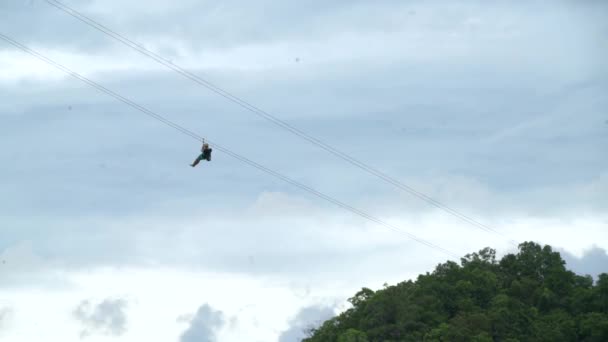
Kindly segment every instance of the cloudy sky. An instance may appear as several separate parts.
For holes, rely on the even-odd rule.
[[[0,33],[17,41],[169,119],[237,153],[459,256],[490,246],[503,254],[514,250],[510,240],[543,242],[559,249],[576,272],[595,275],[608,269],[608,4],[602,1],[504,1],[490,5],[483,1],[399,1],[89,0],[64,0],[66,4],[193,73],[498,232],[485,232],[345,162],[183,77],[40,0],[4,0],[0,2]],[[13,342],[64,341],[228,341],[298,342],[304,329],[346,308],[345,300],[363,286],[375,289],[411,278],[455,257],[431,248],[307,193],[218,151],[195,169],[188,166],[199,152],[199,142],[98,91],[0,40],[0,248],[0,340]]]

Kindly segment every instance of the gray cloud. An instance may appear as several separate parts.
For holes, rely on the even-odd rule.
[[[107,43],[100,46],[100,42],[103,43],[103,39],[90,30],[81,30],[75,21],[66,20],[66,17],[50,6],[43,0],[11,0],[0,3],[0,16],[4,19],[0,23],[0,31],[5,34],[10,35],[28,44],[59,47],[69,50],[76,50],[81,51],[85,50],[96,51],[101,47],[107,47]],[[44,29],[52,26],[52,30]],[[73,34],[78,31],[77,35]]]
[[[255,4],[248,2],[153,1],[143,5],[137,1],[70,1],[72,5],[133,39],[161,47],[184,40],[183,54],[205,62],[211,49],[221,49],[220,56],[233,56],[232,65],[250,64],[252,44],[258,46],[258,59],[272,61],[268,70],[208,70],[209,79],[309,133],[473,217],[555,216],[564,212],[606,212],[606,130],[593,123],[605,121],[606,59],[597,40],[607,25],[594,5],[557,2],[538,16],[539,4],[489,6],[480,1],[439,7],[421,2],[383,1],[379,2],[323,1],[288,3],[270,1]],[[240,220],[242,211],[267,190],[294,195],[295,189],[218,153],[213,162],[194,170],[186,166],[198,152],[198,144],[75,81],[26,80],[0,83],[0,145],[20,147],[1,149],[0,187],[10,195],[0,197],[0,216],[5,217],[0,250],[27,239],[34,241],[34,254],[76,265],[123,264],[154,260],[183,265],[196,265],[222,271],[266,273],[314,273],[322,267],[341,269],[356,254],[378,255],[381,246],[368,245],[350,249],[325,234],[350,235],[348,230],[325,230],[328,220],[339,220],[360,228],[360,221],[347,221],[332,208],[319,214],[325,219],[305,221],[313,209],[307,205],[292,211],[294,220],[286,222],[272,211]],[[242,154],[331,195],[379,215],[407,217],[430,206],[406,194],[395,195],[395,190],[241,109],[170,73],[129,69],[92,75],[117,91]],[[39,0],[33,2],[3,1],[0,28],[38,46],[99,56],[100,64],[117,62],[131,52],[123,47],[107,49],[108,39]],[[274,66],[275,61],[308,51],[297,66]],[[168,240],[181,247],[164,254]],[[413,253],[419,250],[404,242],[400,247]],[[275,54],[274,44],[287,43],[285,49]],[[415,223],[405,229],[424,234]],[[190,241],[176,241],[186,235]]]
[[[203,304],[197,311],[189,320],[190,327],[180,336],[180,342],[213,342],[217,341],[217,333],[225,324],[224,314],[220,311],[215,310],[207,304]],[[179,321],[183,321],[188,316],[180,316]]]
[[[279,337],[279,342],[300,342],[306,335],[307,331],[312,327],[317,327],[324,321],[334,316],[334,308],[324,306],[315,305],[303,308],[297,313],[295,317],[290,320],[288,329],[281,333]]]
[[[125,312],[127,302],[122,299],[107,299],[96,305],[86,300],[82,301],[73,312],[74,317],[81,322],[84,327],[80,335],[82,339],[92,334],[100,334],[114,336],[119,336],[123,334],[127,331],[127,316]]]
[[[606,121],[608,82],[606,1],[527,1],[488,5],[486,1],[428,3],[424,1],[335,1],[153,0],[62,0],[78,10],[310,134],[483,223],[494,222],[500,232],[520,231],[519,239],[558,237],[568,249],[605,241],[605,230],[596,223],[608,212],[608,171]],[[446,258],[398,235],[390,235],[266,175],[217,153],[213,162],[193,170],[187,166],[198,153],[198,143],[71,79],[61,79],[0,41],[0,78],[0,146],[0,190],[0,250],[7,263],[0,268],[0,286],[68,286],[56,278],[72,267],[150,265],[244,274],[311,284],[297,293],[305,298],[321,292],[322,284],[338,282],[370,286],[414,276]],[[330,195],[397,224],[411,232],[458,253],[499,244],[474,228],[443,226],[443,216],[418,199],[402,193],[188,81],[161,68],[104,35],[39,0],[0,0],[0,32],[18,39],[108,87],[233,150]],[[128,328],[124,303],[110,300],[100,303],[82,302],[74,312],[84,334],[121,335]],[[179,318],[188,325],[181,342],[217,340],[218,330],[236,325],[206,304],[194,315]],[[331,309],[317,306],[298,312],[280,338],[295,341],[306,327],[332,315]],[[603,244],[579,259],[565,254],[569,266],[581,273],[598,274],[606,262]],[[568,230],[571,217],[584,217],[575,227]],[[31,247],[23,248],[22,241],[32,241]]]
[[[357,56],[372,54],[377,59],[390,57],[380,51],[393,52],[407,50],[407,54],[397,54],[399,63],[409,56],[428,52],[427,59],[442,59],[444,48],[457,53],[458,57],[473,58],[481,64],[491,60],[504,68],[523,67],[523,63],[502,63],[505,54],[513,54],[512,48],[518,50],[517,57],[525,54],[529,59],[540,58],[547,63],[562,63],[566,60],[580,62],[580,48],[589,43],[596,44],[606,26],[600,14],[605,7],[601,2],[579,4],[574,12],[567,1],[556,1],[550,12],[535,2],[512,4],[508,6],[489,6],[482,2],[471,2],[467,4],[433,5],[420,2],[380,1],[371,3],[363,1],[315,1],[283,3],[269,0],[253,3],[235,0],[218,2],[182,1],[175,3],[164,1],[148,2],[144,7],[136,1],[83,1],[76,3],[64,1],[78,10],[112,28],[171,58],[178,58],[193,51],[201,51],[205,55],[214,50],[238,50],[243,47],[264,44],[283,44],[289,51],[306,53],[304,61],[330,55],[338,50],[344,50],[342,46],[307,46],[307,42],[340,37],[337,42],[354,34],[362,39],[349,42],[359,48]],[[37,0],[32,3],[17,1],[0,5],[9,20],[0,23],[0,28],[32,43],[98,53],[111,46],[113,51],[117,45],[100,33],[50,6],[45,1]],[[567,33],[557,34],[552,26],[572,24]],[[400,34],[395,44],[386,44],[381,36]],[[549,62],[544,56],[553,49],[561,50]],[[370,34],[378,34],[370,42],[363,39]],[[538,10],[544,10],[544,16],[533,15]],[[562,20],[566,12],[569,17],[568,23]],[[539,44],[543,44],[544,50],[534,49]],[[292,60],[297,56],[283,56]],[[487,58],[488,52],[495,57]]]
[[[567,267],[578,274],[585,275],[590,275],[595,278],[602,273],[608,273],[608,253],[606,249],[595,246],[583,251],[583,255],[580,258],[564,250],[560,250],[561,255],[566,262]]]

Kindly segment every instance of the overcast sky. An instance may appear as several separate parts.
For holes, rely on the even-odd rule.
[[[5,0],[0,3],[0,32],[110,89],[235,152],[460,256],[490,246],[501,255],[515,249],[509,240],[548,243],[563,252],[570,267],[586,275],[608,272],[608,81],[608,4],[602,1],[513,1],[490,4],[484,1],[274,1],[64,0],[68,5],[238,97],[499,232],[487,233],[357,168],[152,61],[41,0]],[[0,229],[0,339],[14,342],[63,341],[273,341],[297,342],[303,329],[346,308],[345,300],[363,286],[378,288],[414,277],[453,257],[359,217],[215,150],[212,162],[188,166],[199,153],[200,143],[77,80],[0,40]]]

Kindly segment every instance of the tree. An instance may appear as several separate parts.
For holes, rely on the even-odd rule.
[[[367,336],[365,333],[355,329],[349,329],[338,337],[338,342],[368,342]]]
[[[543,246],[530,242],[520,244],[518,253],[505,255],[500,261],[496,260],[496,252],[489,248],[467,255],[460,260],[460,264],[450,261],[436,266],[433,272],[421,275],[414,281],[405,281],[393,286],[387,285],[375,292],[368,288],[361,289],[349,301],[352,307],[311,332],[311,336],[303,341],[310,342],[322,342],[335,341],[341,342],[378,341],[390,342],[429,341],[473,341],[477,342],[502,341],[608,341],[608,274],[601,274],[596,283],[589,277],[578,276],[566,269],[565,264],[560,255],[549,246]]]

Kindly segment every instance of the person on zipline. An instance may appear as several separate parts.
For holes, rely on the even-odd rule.
[[[201,152],[202,152],[194,161],[190,166],[194,167],[202,160],[212,161],[211,160],[211,154],[212,150],[213,149],[209,148],[209,144],[203,142],[203,147],[202,145]]]

